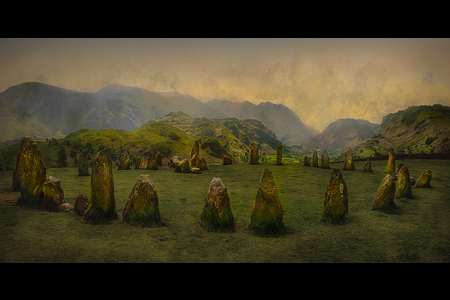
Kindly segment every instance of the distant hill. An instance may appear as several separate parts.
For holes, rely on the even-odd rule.
[[[323,149],[344,150],[349,147],[352,147],[361,142],[366,140],[373,135],[380,126],[380,125],[371,123],[365,120],[346,118],[348,119],[340,119],[328,125],[326,129],[321,133],[308,139],[304,144],[304,146],[314,149]]]

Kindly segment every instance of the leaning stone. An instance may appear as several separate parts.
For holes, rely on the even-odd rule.
[[[257,144],[255,142],[251,142],[251,149],[250,160],[250,164],[259,164],[258,159],[258,154],[259,156]]]
[[[86,194],[82,193],[81,193],[77,196],[74,209],[78,214],[83,215],[84,213],[87,209],[89,205],[89,200]]]
[[[53,176],[49,176],[46,180],[43,185],[42,191],[42,195],[43,205],[44,207],[56,209],[59,205],[65,203],[64,196],[64,192],[61,186],[61,183],[59,179]]]
[[[205,205],[202,212],[201,217],[201,225],[207,227],[211,227],[215,230],[220,229],[234,230],[235,226],[234,218],[231,210],[230,201],[226,188],[220,178],[213,178],[210,184],[209,189],[207,195],[205,199]]]
[[[87,157],[87,152],[86,150],[82,150],[79,156],[78,165],[78,176],[90,176],[88,168],[89,165]]]
[[[253,228],[264,229],[273,231],[283,226],[283,210],[272,172],[268,169],[264,169],[260,181],[252,211],[249,227]]]
[[[344,168],[342,169],[347,170],[355,170],[355,168],[352,155],[352,150],[349,146],[345,152]]]
[[[313,154],[312,165],[313,167],[317,167],[317,168],[319,167],[318,162],[318,157],[317,150],[314,150]]]
[[[161,223],[161,219],[159,209],[159,202],[156,188],[154,183],[148,174],[146,175],[142,174],[139,177],[133,188],[123,211],[123,220],[134,225],[149,226]]]
[[[198,140],[195,140],[191,151],[191,157],[190,155],[191,159],[196,153],[198,158],[199,156],[199,144]]]
[[[334,223],[341,221],[348,212],[348,196],[347,187],[342,174],[339,169],[334,168],[331,173],[331,177],[325,195],[323,206],[323,219],[330,220]]]
[[[131,168],[130,165],[131,162],[127,154],[126,154],[122,156],[119,163],[118,170],[126,170]]]
[[[304,156],[304,166],[310,166],[310,162],[308,157],[306,156]]]
[[[15,192],[21,191],[21,196],[16,203],[24,205],[32,204],[38,202],[42,199],[42,187],[46,179],[46,168],[44,159],[34,139],[24,137],[21,139],[20,148],[17,157],[16,166],[14,170],[13,177],[12,191]]]
[[[416,182],[415,187],[418,188],[431,188],[431,186],[430,182],[432,178],[432,172],[429,168],[429,170],[424,171],[419,177]]]
[[[232,160],[231,157],[225,156],[224,155],[223,161],[223,165],[230,165],[232,164]]]
[[[72,204],[68,203],[63,203],[58,206],[58,211],[69,212],[70,210],[71,209],[75,207]]]
[[[395,208],[395,204],[394,200],[395,196],[395,181],[393,176],[389,174],[387,174],[383,180],[379,188],[373,201],[372,206],[374,208]]]
[[[388,174],[393,174],[395,171],[395,153],[394,149],[391,148],[389,154],[388,162],[386,172]]]
[[[99,152],[94,156],[91,175],[91,194],[89,206],[84,213],[84,219],[89,222],[95,223],[99,223],[103,221],[118,219],[118,216],[116,210],[116,206],[114,192],[114,183],[112,169],[112,162],[109,147]]]
[[[413,199],[411,184],[408,167],[406,166],[402,166],[398,172],[397,183],[397,198],[404,198]]]
[[[329,163],[329,157],[328,153],[326,149],[324,149],[321,155],[321,168],[328,169],[330,168]]]
[[[369,159],[367,159],[364,165],[363,170],[365,172],[372,172],[371,163]]]
[[[277,145],[277,152],[276,165],[282,165],[282,145],[283,144],[279,143]]]

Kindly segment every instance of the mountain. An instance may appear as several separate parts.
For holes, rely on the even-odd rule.
[[[371,138],[355,147],[364,151],[383,154],[393,147],[396,153],[450,153],[450,107],[437,104],[431,106],[427,105],[416,106],[412,106],[394,113],[389,114],[384,117],[378,130]]]
[[[304,144],[306,146],[313,149],[323,149],[344,150],[366,140],[373,135],[380,126],[380,125],[371,123],[365,120],[348,118],[346,119],[340,119],[328,125],[326,129],[321,133],[308,139]]]
[[[247,101],[240,103],[236,103],[226,100],[214,99],[204,103],[214,109],[241,120],[246,119],[253,119],[261,121],[264,125],[274,132],[280,141],[288,145],[300,144],[305,140],[319,132],[310,126],[305,125],[297,115],[287,107],[281,104],[274,104],[270,102],[262,102],[257,105]]]

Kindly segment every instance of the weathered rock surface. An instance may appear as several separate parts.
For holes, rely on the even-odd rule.
[[[374,208],[395,208],[395,204],[394,200],[395,196],[395,188],[396,186],[394,177],[390,174],[387,174],[383,180],[379,188],[373,201],[372,206]]]
[[[139,176],[133,188],[123,211],[123,220],[134,225],[149,226],[162,223],[159,210],[159,202],[155,184],[148,174],[146,175],[143,174]]]
[[[152,170],[159,170],[156,158],[153,158],[149,160],[148,164],[147,169]]]
[[[81,193],[77,196],[74,209],[78,214],[83,215],[84,213],[87,209],[89,205],[89,200],[86,194],[82,193]]]
[[[321,168],[328,169],[330,168],[329,163],[329,157],[328,153],[326,149],[325,148],[322,152],[321,157]]]
[[[189,162],[187,159],[182,159],[184,160],[178,161],[175,164],[175,172],[182,173],[190,173],[190,169]]]
[[[372,170],[371,163],[369,159],[367,159],[364,165],[363,170],[365,172],[372,172]]]
[[[335,223],[341,221],[348,212],[348,196],[347,187],[342,174],[339,169],[333,168],[331,173],[331,177],[325,195],[323,206],[323,219],[330,220]]]
[[[196,154],[198,158],[199,156],[199,141],[197,140],[195,140],[191,151],[191,156],[190,156],[192,160],[192,157]]]
[[[69,212],[70,210],[71,209],[75,207],[72,204],[68,203],[63,203],[58,206],[58,211],[61,212],[61,211],[64,212]]]
[[[64,196],[64,192],[61,186],[61,183],[59,179],[53,176],[49,176],[46,180],[43,185],[42,191],[42,195],[43,205],[46,207],[50,207],[55,208],[61,204],[65,203]]]
[[[191,167],[196,167],[197,165],[197,161],[199,157],[198,158],[198,154],[194,154],[191,158]]]
[[[432,177],[432,172],[429,168],[429,170],[424,171],[419,177],[416,182],[415,185],[416,188],[431,188],[431,182],[430,184]]]
[[[182,160],[181,159],[179,156],[175,156],[171,158],[169,162],[169,167],[174,167],[174,168],[176,167],[176,163]]]
[[[226,188],[220,178],[213,178],[210,184],[209,189],[207,195],[205,199],[205,205],[202,212],[201,217],[202,226],[211,227],[215,230],[219,229],[223,229],[234,230],[235,226],[234,218],[231,210],[230,201]]]
[[[196,174],[200,174],[201,173],[201,169],[197,167],[192,168],[190,169],[191,173]]]
[[[251,215],[250,223],[249,227],[270,230],[275,230],[283,225],[283,210],[272,172],[268,169],[264,169],[260,181]]]
[[[124,154],[121,158],[119,163],[118,170],[124,170],[131,169],[130,164],[131,166],[131,161],[128,155],[126,154]]]
[[[282,165],[282,145],[283,144],[279,143],[277,145],[277,153],[276,164],[278,165]]]
[[[313,154],[312,165],[313,167],[317,167],[318,168],[319,166],[318,161],[318,157],[317,150],[314,150]]]
[[[13,175],[13,180],[12,191],[21,192],[21,196],[16,203],[24,205],[31,204],[42,199],[42,188],[46,178],[46,166],[42,155],[34,139],[24,137],[21,139],[20,148],[17,157],[16,166]]]
[[[344,167],[343,169],[346,170],[355,170],[355,168],[352,155],[352,150],[349,146],[345,152]]]
[[[250,164],[259,164],[258,159],[259,156],[257,144],[255,142],[251,142],[251,147],[250,160]]]
[[[386,172],[388,174],[393,174],[395,171],[395,153],[394,149],[390,149]]]
[[[231,157],[225,156],[224,155],[223,161],[223,165],[230,165],[232,164],[232,160]]]
[[[310,166],[310,162],[308,157],[306,156],[304,156],[304,166]]]
[[[89,166],[87,155],[87,151],[86,150],[82,150],[79,156],[78,165],[78,176],[90,176],[88,168]]]
[[[397,181],[397,198],[404,198],[413,199],[409,170],[407,166],[403,166],[398,170]]]
[[[98,152],[95,157],[94,155],[91,176],[91,195],[88,208],[84,213],[84,219],[89,222],[96,223],[109,220],[118,219],[118,216],[116,210],[116,206],[114,192],[114,182],[113,178],[111,154],[109,148],[108,148]]]

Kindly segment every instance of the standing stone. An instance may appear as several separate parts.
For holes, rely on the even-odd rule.
[[[157,161],[154,157],[153,159],[150,159],[149,163],[148,161],[148,166],[146,167],[150,170],[159,170],[158,166]]]
[[[249,226],[252,228],[267,229],[272,231],[277,229],[283,225],[282,218],[283,220],[283,210],[272,172],[268,169],[264,169],[260,181],[251,215],[250,224]]]
[[[169,167],[174,167],[174,168],[176,167],[176,163],[182,160],[181,159],[179,156],[175,156],[171,158],[169,162]]]
[[[407,166],[402,166],[398,172],[397,179],[397,198],[404,198],[413,199],[411,184],[410,178],[409,171]]]
[[[317,167],[318,168],[319,166],[318,161],[318,157],[317,150],[314,150],[313,154],[312,165],[313,167]]]
[[[416,188],[431,188],[431,186],[430,182],[432,178],[432,172],[429,168],[429,170],[424,171],[419,177],[416,182],[415,185]]]
[[[192,158],[196,153],[198,158],[199,156],[199,144],[198,140],[195,140],[195,141],[192,148],[191,153],[191,157],[190,155],[191,159],[192,159]]]
[[[42,155],[34,139],[24,137],[21,139],[20,148],[17,157],[16,166],[13,175],[13,180],[12,191],[21,192],[21,196],[16,203],[24,205],[32,204],[42,199],[42,189],[43,185],[46,180],[46,166]]]
[[[370,159],[367,159],[364,165],[363,170],[365,172],[372,172],[371,163],[369,160]]]
[[[162,161],[163,157],[163,155],[158,151],[155,156],[156,162],[158,166],[162,166],[163,165]]]
[[[343,175],[339,169],[333,168],[330,179],[325,196],[323,210],[323,219],[330,220],[334,223],[341,221],[348,212],[348,195],[346,183],[343,179]]]
[[[230,165],[232,164],[232,160],[231,157],[225,156],[224,155],[223,161],[223,165]]]
[[[64,194],[64,192],[61,186],[61,183],[59,179],[53,176],[49,176],[46,180],[43,185],[42,191],[43,199],[42,197],[44,207],[56,209],[59,205],[65,203]]]
[[[199,157],[198,158],[198,154],[194,154],[191,158],[191,167],[196,167],[197,165],[197,161]]]
[[[395,208],[395,204],[394,200],[395,196],[395,181],[394,177],[390,174],[387,174],[383,180],[379,188],[373,201],[372,206],[374,208]]]
[[[225,229],[234,230],[235,226],[234,218],[231,210],[230,201],[226,188],[220,178],[216,178],[214,177],[211,182],[209,188],[207,195],[205,199],[205,205],[202,212],[201,217],[202,226],[211,227],[215,230],[220,229]]]
[[[87,155],[87,151],[86,150],[82,150],[79,156],[78,165],[78,176],[90,176],[88,168],[89,167]]]
[[[259,156],[257,144],[255,142],[251,142],[251,149],[250,164],[259,164],[258,159],[258,154]]]
[[[304,156],[304,166],[310,166],[310,162],[308,157],[306,156]]]
[[[207,163],[206,164],[206,160],[203,156],[200,160],[201,162],[201,169],[204,170],[208,170]]]
[[[131,168],[130,165],[131,162],[127,154],[124,154],[121,158],[119,163],[118,170],[126,170]]]
[[[178,161],[175,164],[175,172],[182,173],[190,173],[190,169],[189,162],[187,159],[182,159],[184,160]]]
[[[135,167],[135,169],[140,169],[140,166],[142,158],[141,157],[137,157],[139,158],[136,158]]]
[[[89,200],[86,194],[82,193],[81,193],[77,196],[74,209],[78,214],[83,215],[84,213],[87,209],[89,205]]]
[[[349,146],[345,152],[344,169],[345,170],[355,170],[355,168],[352,155],[352,150]]]
[[[143,174],[139,176],[133,188],[123,211],[123,220],[134,225],[150,226],[152,225],[161,223],[161,219],[159,209],[159,202],[156,188],[154,183],[148,174],[146,175]]]
[[[395,171],[395,154],[394,149],[390,149],[388,161],[386,173],[389,174],[393,174]]]
[[[322,152],[321,157],[321,168],[325,169],[329,169],[330,168],[329,163],[329,157],[328,153],[326,149],[325,148]]]
[[[139,165],[139,169],[147,169],[149,164],[149,162],[151,159],[146,158],[148,157],[143,157],[140,162]]]
[[[283,144],[279,143],[277,145],[277,152],[276,165],[282,165],[282,145]]]
[[[114,183],[112,169],[112,162],[110,150],[108,148],[99,152],[94,156],[91,175],[91,193],[90,202],[88,208],[84,213],[84,220],[94,223],[97,223],[108,220],[118,219],[116,208],[114,192]]]

